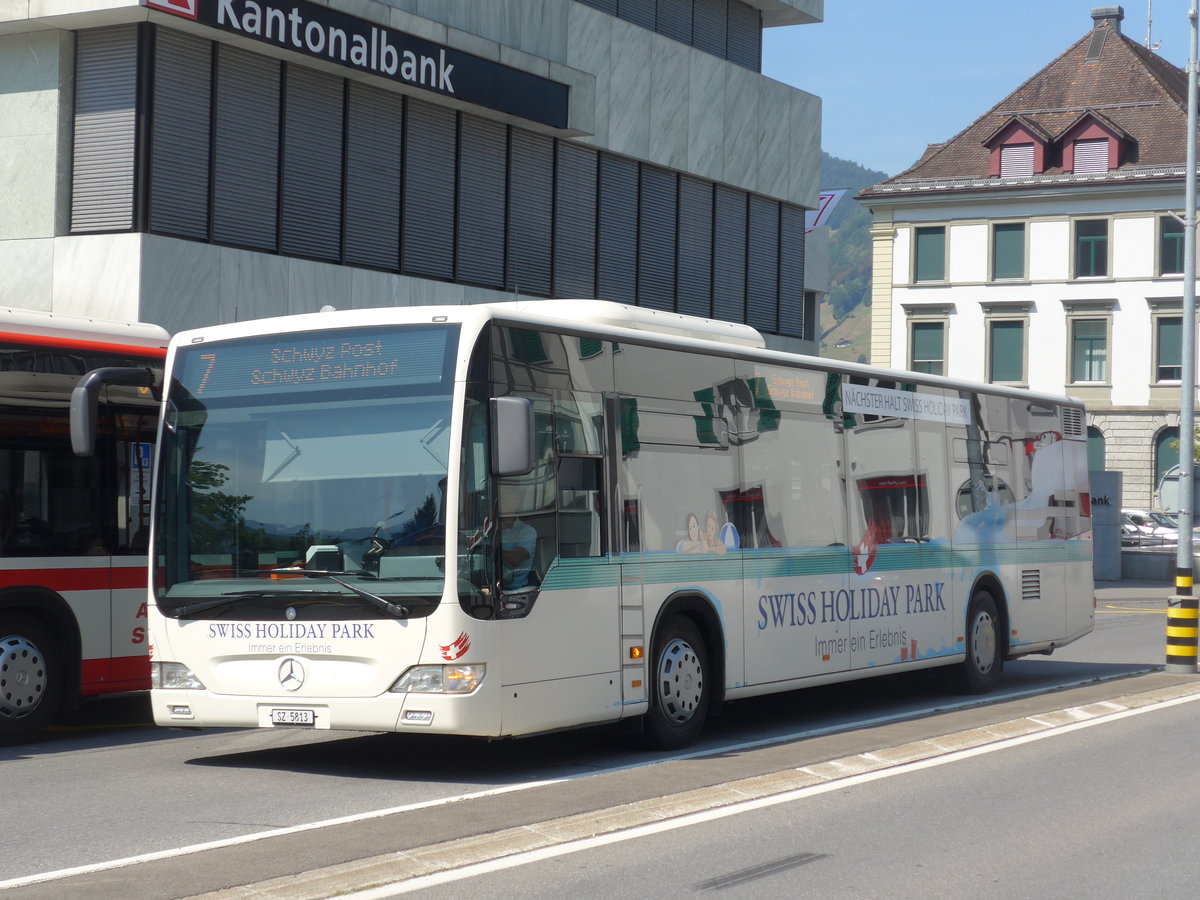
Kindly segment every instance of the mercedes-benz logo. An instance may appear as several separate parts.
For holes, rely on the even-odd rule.
[[[297,614],[295,607],[288,606],[285,612],[286,619],[290,621],[295,619]]]
[[[301,662],[293,658],[286,658],[281,663],[278,670],[279,681],[284,690],[291,692],[295,692],[303,686],[305,678],[305,671]]]

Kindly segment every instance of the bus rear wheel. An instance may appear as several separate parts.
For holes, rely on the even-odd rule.
[[[33,740],[43,731],[57,712],[62,695],[63,677],[57,642],[49,629],[37,619],[22,613],[0,613],[0,745],[13,745]]]
[[[673,750],[690,745],[699,735],[706,720],[710,696],[707,650],[703,638],[695,624],[686,616],[676,615],[665,621],[658,631],[653,647],[650,700],[650,708],[646,716],[645,735],[647,742],[656,749]]]
[[[997,603],[988,589],[980,589],[973,594],[968,610],[966,621],[966,658],[960,671],[960,682],[965,689],[973,693],[984,693],[991,690],[999,679],[1003,665],[1003,640]]]

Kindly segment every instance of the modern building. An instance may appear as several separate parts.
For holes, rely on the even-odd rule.
[[[804,217],[818,197],[821,105],[816,97],[761,75],[761,29],[820,21],[824,0],[24,0],[0,3],[0,284],[0,305],[155,322],[169,330],[322,308],[591,297],[750,323],[775,346],[816,353],[815,298],[804,294]]]
[[[1122,7],[1093,8],[1091,30],[948,142],[932,145],[910,169],[859,194],[873,214],[872,361],[877,364],[1074,395],[1088,402],[1090,468],[1122,472],[1126,505],[1150,507],[1158,475],[1177,461],[1180,392],[1184,182],[1187,128],[1185,73],[1121,32]]]

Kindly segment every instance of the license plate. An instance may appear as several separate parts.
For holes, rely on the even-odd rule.
[[[271,709],[270,720],[273,725],[298,726],[315,726],[315,709],[287,708]]]

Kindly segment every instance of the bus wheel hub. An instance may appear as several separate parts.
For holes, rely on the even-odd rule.
[[[15,718],[30,712],[38,705],[45,691],[45,670],[43,658],[38,648],[22,637],[9,635],[0,640],[0,718]]]

